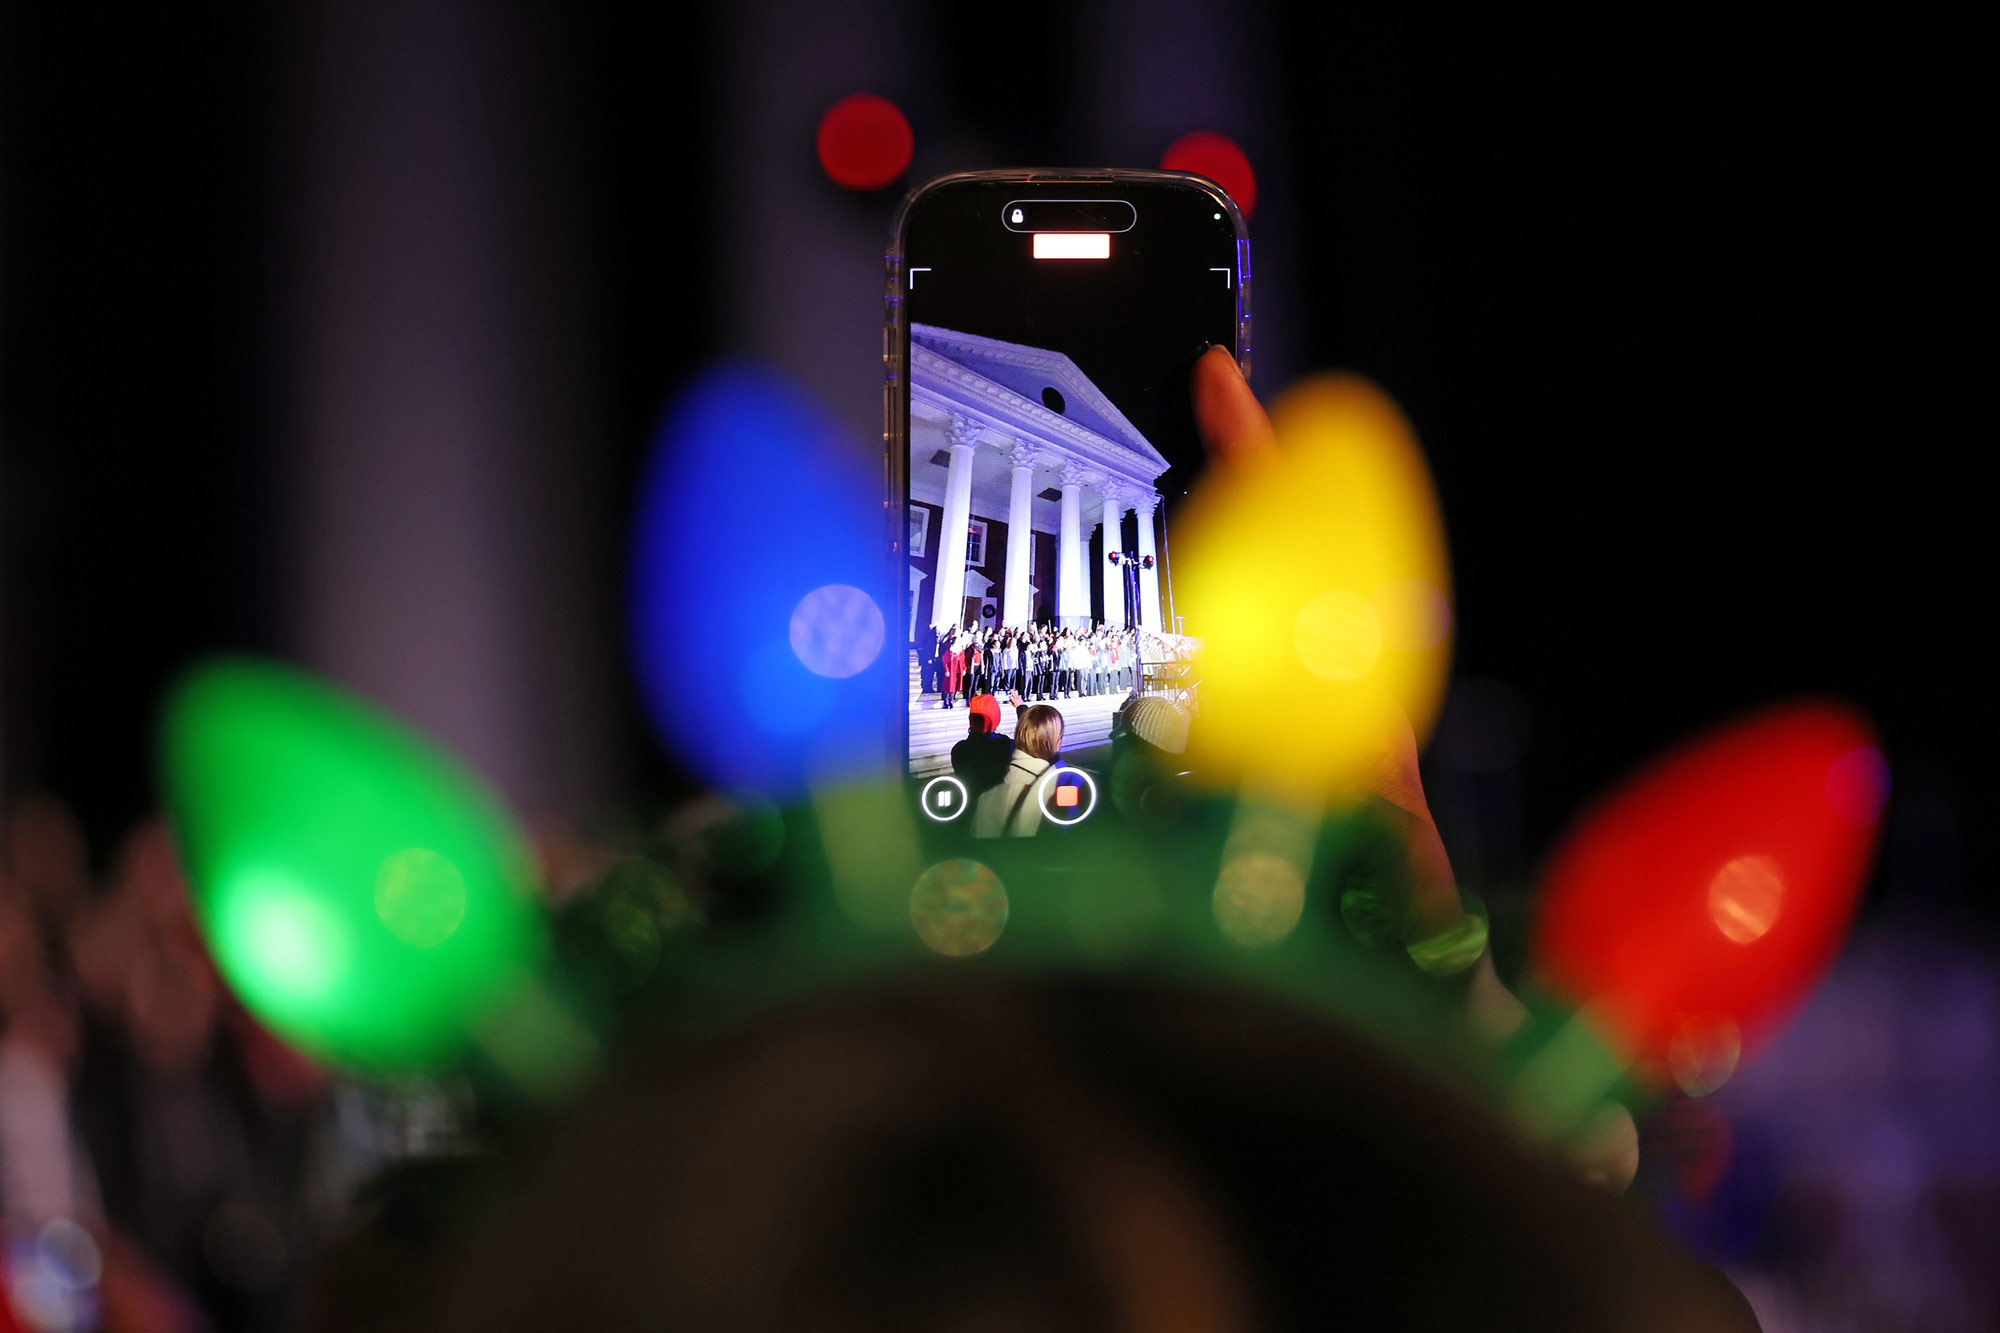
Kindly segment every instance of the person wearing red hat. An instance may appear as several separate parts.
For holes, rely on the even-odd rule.
[[[1001,713],[998,700],[989,692],[973,696],[968,704],[968,736],[954,745],[951,755],[953,773],[966,785],[969,801],[976,802],[980,795],[1003,779],[1015,748],[1012,739],[999,733]]]

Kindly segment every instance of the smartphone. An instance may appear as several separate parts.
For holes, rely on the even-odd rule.
[[[1036,847],[1057,847],[1133,815],[1132,774],[1172,768],[1199,705],[1198,625],[1187,624],[1174,605],[1172,551],[1176,512],[1200,476],[1203,454],[1190,403],[1190,369],[1211,345],[1230,347],[1247,375],[1251,362],[1250,249],[1243,217],[1220,186],[1192,174],[1145,170],[968,172],[937,178],[912,191],[897,212],[888,259],[884,349],[886,478],[908,678],[900,737],[909,797],[932,844],[1034,837]],[[1144,750],[1148,765],[1117,764],[1121,749]]]

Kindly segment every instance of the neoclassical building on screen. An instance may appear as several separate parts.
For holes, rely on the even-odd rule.
[[[1169,463],[1069,358],[1060,352],[913,324],[910,354],[910,636],[922,625],[1024,625],[1043,619],[1074,627],[1096,619],[1118,627],[1130,624],[1124,565],[1110,560],[1114,552],[1134,551],[1141,557],[1136,611],[1141,627],[1163,631],[1160,588],[1166,546],[1158,540],[1158,481]]]

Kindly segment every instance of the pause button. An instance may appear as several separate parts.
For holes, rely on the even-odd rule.
[[[938,822],[950,822],[960,817],[969,805],[969,792],[964,783],[953,775],[941,775],[931,779],[922,789],[919,802],[926,816]]]

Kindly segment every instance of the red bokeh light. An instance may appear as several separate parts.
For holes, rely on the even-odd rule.
[[[1588,1006],[1630,1056],[1660,1065],[1678,1036],[1728,1019],[1748,1046],[1800,999],[1830,963],[1841,943],[1872,861],[1889,774],[1867,722],[1850,709],[1823,702],[1771,708],[1691,742],[1642,771],[1579,821],[1557,848],[1544,877],[1534,953],[1542,982],[1570,1003]]]
[[[1217,132],[1204,130],[1192,132],[1175,141],[1165,152],[1160,164],[1163,169],[1196,173],[1215,181],[1228,193],[1246,219],[1252,215],[1256,200],[1256,180],[1248,158],[1232,139]]]
[[[862,191],[876,190],[899,179],[909,167],[914,145],[912,129],[903,114],[891,101],[873,94],[859,93],[844,97],[827,110],[820,123],[816,143],[819,160],[829,176],[844,188]]]

